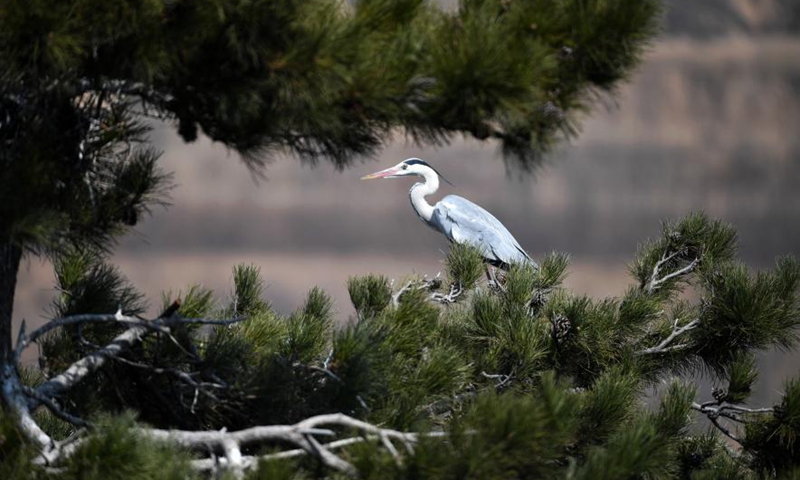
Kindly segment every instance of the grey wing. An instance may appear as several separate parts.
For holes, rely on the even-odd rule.
[[[486,258],[491,262],[504,264],[519,263],[528,263],[536,265],[503,224],[490,213],[481,207],[461,197],[454,195],[448,195],[435,205],[431,222],[449,239],[454,242],[470,244],[481,250]]]

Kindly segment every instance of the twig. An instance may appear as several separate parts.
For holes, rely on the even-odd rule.
[[[711,421],[714,426],[724,434],[741,445],[741,439],[730,430],[719,422],[719,417],[721,414],[719,409],[705,404],[701,405],[693,401],[691,408],[705,414],[707,418]],[[730,419],[735,420],[735,417]]]
[[[742,442],[741,439],[727,428],[720,423],[718,417],[714,416],[708,416],[709,419],[715,427],[732,440],[740,444],[741,446]]]
[[[56,416],[62,420],[75,426],[81,428],[85,428],[90,426],[88,422],[76,416],[69,414],[60,407],[51,399],[42,395],[36,390],[30,387],[23,386],[23,392],[28,396],[34,398],[46,407]]]
[[[228,388],[227,384],[211,382],[199,382],[193,379],[191,375],[199,375],[200,372],[187,373],[177,369],[158,367],[137,362],[132,361],[120,356],[112,358],[116,361],[136,368],[150,371],[157,374],[168,374],[177,378],[181,381],[195,388],[201,388],[223,389]]]
[[[670,345],[675,339],[686,332],[696,328],[699,324],[699,319],[695,319],[683,326],[678,326],[678,321],[676,320],[670,335],[657,345],[653,347],[636,352],[636,355],[643,355],[663,353],[680,350],[690,347],[690,344],[686,343],[682,343],[675,345]]]
[[[675,278],[692,272],[699,262],[699,258],[694,258],[689,264],[682,268],[666,275],[660,278],[658,277],[661,272],[662,267],[679,255],[681,252],[680,250],[668,255],[666,250],[659,261],[655,264],[649,281],[646,287],[647,293],[652,293],[660,287],[664,283]]]
[[[508,375],[504,374],[490,374],[482,370],[481,374],[484,378],[498,380],[497,384],[494,386],[497,388],[501,388],[510,381],[513,377],[513,373]]]
[[[450,285],[450,289],[448,294],[441,294],[437,292],[433,292],[430,296],[430,300],[436,301],[443,304],[448,304],[456,302],[457,298],[462,294],[464,290],[459,282],[456,282]]]
[[[741,445],[742,443],[740,438],[728,428],[723,425],[719,422],[719,417],[724,417],[737,422],[741,423],[745,421],[734,412],[749,414],[761,414],[774,412],[774,409],[769,407],[763,408],[750,408],[726,404],[721,406],[719,401],[711,401],[700,404],[693,402],[691,408],[706,415],[715,427],[728,437]]]
[[[396,309],[399,305],[401,297],[408,292],[414,290],[432,290],[438,287],[441,283],[440,277],[441,273],[440,271],[433,279],[428,280],[426,275],[421,279],[408,281],[405,285],[392,296],[392,304]],[[429,299],[436,300],[433,296],[438,295],[434,292]]]

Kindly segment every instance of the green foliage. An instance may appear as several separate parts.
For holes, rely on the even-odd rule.
[[[200,285],[190,285],[185,294],[181,290],[175,294],[168,292],[162,296],[162,311],[166,311],[174,301],[179,301],[180,303],[177,313],[183,317],[188,318],[201,318],[208,315],[214,310],[215,306],[214,292]]]
[[[53,304],[53,314],[58,317],[63,317],[76,314],[97,313],[110,313],[121,309],[125,314],[134,315],[143,313],[147,306],[143,295],[132,286],[117,268],[103,261],[103,257],[95,252],[73,250],[57,256],[54,260],[54,265],[56,284],[60,294]]]
[[[732,263],[717,265],[713,271],[702,274],[702,286],[705,292],[704,301],[700,307],[700,320],[705,327],[697,331],[695,342],[706,347],[700,354],[708,366],[716,369],[721,368],[741,352],[753,349],[764,349],[774,346],[784,349],[793,348],[798,338],[797,328],[800,324],[800,311],[798,307],[797,289],[800,282],[800,264],[791,257],[777,260],[774,272],[760,272],[753,277],[743,265]]]
[[[133,425],[133,419],[130,415],[112,419],[104,419],[99,422],[102,427],[76,450],[65,465],[65,472],[59,476],[65,479],[143,479],[180,480],[197,477],[188,473],[189,456],[168,445],[160,444],[137,437],[130,429]]]
[[[760,469],[769,474],[784,472],[800,467],[800,443],[798,439],[800,435],[800,379],[795,378],[787,382],[784,387],[783,399],[780,404],[774,407],[774,412],[765,419],[759,419],[747,424],[746,435],[744,446],[749,450],[755,451],[754,468]]]
[[[36,452],[35,448],[20,430],[13,416],[9,415],[5,410],[0,409],[0,477],[10,479],[28,480],[37,478],[41,470],[31,464]]]
[[[244,477],[248,480],[305,480],[315,478],[301,469],[297,463],[288,460],[284,462],[260,461],[258,467],[255,471],[250,472]]]
[[[391,300],[391,291],[388,278],[382,276],[369,275],[364,277],[350,277],[348,280],[348,290],[351,302],[359,316],[362,318],[370,318],[382,312],[389,304]]]
[[[234,267],[233,275],[234,287],[231,312],[226,312],[230,315],[239,315],[246,316],[269,310],[271,308],[269,304],[262,299],[264,284],[260,274],[260,268],[254,265],[248,265],[240,264]]]
[[[568,473],[568,478],[605,478],[612,479],[644,476],[656,478],[671,478],[674,474],[679,441],[685,432],[690,420],[688,413],[694,394],[694,389],[674,382],[664,394],[657,412],[649,413],[640,412],[611,435],[603,446],[597,446],[590,449],[584,463]]]
[[[695,386],[683,384],[674,380],[663,393],[658,412],[651,416],[651,421],[662,435],[669,437],[676,438],[686,433],[690,423],[691,418],[689,414],[691,405],[695,397]]]
[[[567,254],[554,252],[545,257],[542,261],[536,275],[535,282],[535,288],[542,290],[554,288],[561,284],[566,277],[571,257]]]
[[[604,373],[583,396],[580,414],[581,421],[578,436],[579,442],[584,445],[598,444],[606,441],[611,434],[622,425],[626,424],[634,413],[633,407],[638,397],[640,386],[639,381],[635,375],[627,374],[618,369],[614,369]]]
[[[739,403],[743,402],[750,396],[752,386],[758,376],[758,372],[755,357],[751,354],[739,354],[730,364],[726,365],[723,376],[728,380],[728,387],[724,394],[720,400],[730,403]]]
[[[309,293],[303,307],[287,319],[288,325],[288,341],[282,350],[282,355],[289,359],[307,363],[320,358],[328,342],[329,334],[332,324],[332,303],[329,297],[318,288],[314,288]]]
[[[697,260],[697,269],[701,271],[714,271],[715,263],[724,264],[732,259],[736,249],[736,232],[732,227],[718,220],[709,220],[704,213],[693,213],[677,222],[665,222],[662,227],[663,232],[661,238],[641,246],[630,269],[642,289],[646,289],[651,293],[655,290],[662,296],[668,296],[676,292],[687,280],[686,276],[677,275],[651,288],[654,272],[658,264],[657,278],[666,277],[688,267],[692,261]]]
[[[606,446],[592,449],[587,456],[585,463],[571,472],[568,478],[605,479],[631,478],[642,475],[658,478],[669,478],[672,473],[670,467],[673,463],[665,438],[660,434],[654,426],[645,421],[640,420],[610,438]]]
[[[771,410],[745,406],[758,373],[754,355],[759,349],[794,346],[798,324],[798,262],[781,258],[771,272],[751,273],[734,259],[735,237],[731,227],[699,215],[669,224],[662,237],[641,248],[632,269],[636,283],[617,298],[597,299],[571,294],[562,287],[569,257],[555,253],[542,260],[540,268],[513,265],[492,288],[479,282],[484,264],[473,261],[477,252],[455,246],[448,257],[449,279],[465,288],[458,302],[439,302],[430,290],[441,286],[410,282],[399,297],[385,276],[352,277],[347,284],[357,315],[345,324],[335,326],[331,298],[314,287],[300,307],[289,315],[279,315],[262,299],[263,283],[256,267],[235,267],[233,292],[228,305],[221,304],[208,290],[193,286],[184,297],[180,313],[186,316],[246,315],[239,324],[206,328],[175,328],[170,338],[158,333],[61,399],[70,413],[87,416],[133,410],[142,421],[165,428],[234,430],[256,425],[293,423],[317,414],[340,412],[392,429],[435,433],[448,438],[421,436],[419,444],[398,463],[380,443],[370,440],[346,447],[342,454],[366,478],[686,478],[754,478],[790,475],[799,468],[800,381],[788,381],[782,401]],[[90,329],[79,332],[66,329],[48,339],[43,362],[45,373],[60,369],[87,350],[87,343],[101,343],[120,330]],[[255,477],[318,478],[332,473],[310,458],[294,461],[269,461]],[[75,260],[60,267],[64,284],[79,285],[91,277],[116,286],[114,296],[140,299],[102,275],[89,275],[91,263]],[[694,385],[673,378],[698,371],[710,372],[724,387],[713,391],[713,400],[697,399]],[[734,455],[719,433],[697,435],[693,413],[714,420],[741,443],[741,454]],[[40,424],[59,439],[72,433],[70,426],[46,413],[36,412]],[[62,297],[77,305],[109,304],[106,296]],[[210,392],[184,382],[171,369],[217,386]],[[120,451],[92,450],[92,455],[117,455],[131,445],[110,440]],[[661,385],[650,409],[642,399]],[[25,381],[34,386],[43,376],[29,371]],[[124,427],[111,425],[111,433],[123,436]],[[29,462],[26,454],[6,465]],[[98,290],[72,288],[75,293]]]
[[[484,270],[484,262],[482,253],[476,248],[466,244],[452,243],[445,261],[449,280],[453,283],[468,289],[473,287],[478,280],[482,277]]]

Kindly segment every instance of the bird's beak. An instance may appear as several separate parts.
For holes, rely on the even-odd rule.
[[[399,169],[395,167],[393,167],[380,171],[361,177],[361,180],[366,180],[384,178],[389,178],[398,173]]]

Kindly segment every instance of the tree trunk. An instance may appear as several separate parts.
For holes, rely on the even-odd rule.
[[[5,362],[11,360],[12,356],[12,318],[13,306],[17,277],[22,254],[21,248],[11,243],[0,243],[0,362]]]

